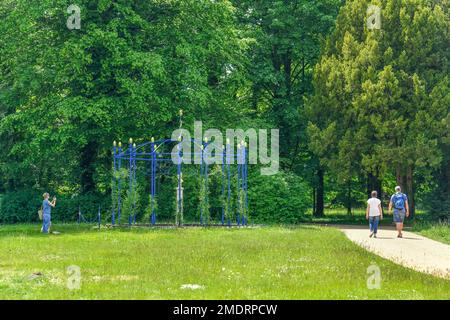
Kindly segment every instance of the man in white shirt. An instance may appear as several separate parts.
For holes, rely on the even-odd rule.
[[[372,191],[371,194],[371,198],[367,200],[366,219],[369,219],[370,233],[369,237],[373,237],[375,238],[377,237],[377,233],[379,221],[383,218],[382,210],[381,206],[381,202],[377,197],[377,191]]]

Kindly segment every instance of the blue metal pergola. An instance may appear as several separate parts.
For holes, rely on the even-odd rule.
[[[156,200],[156,189],[158,170],[162,163],[173,163],[177,170],[177,199],[175,224],[179,226],[183,225],[183,178],[183,156],[187,156],[180,147],[180,140],[164,139],[155,141],[152,137],[151,141],[136,145],[130,137],[128,148],[123,148],[121,142],[113,144],[113,165],[114,175],[125,163],[128,168],[128,183],[119,177],[114,185],[117,189],[117,200],[112,209],[112,226],[120,224],[122,211],[121,191],[125,187],[129,187],[130,194],[136,191],[136,173],[137,163],[143,163],[150,167],[150,200],[152,205],[149,226],[157,226],[157,212],[153,205]],[[221,225],[231,226],[235,223],[229,215],[225,218],[225,205],[230,212],[233,202],[231,188],[231,182],[233,178],[237,178],[237,194],[235,216],[237,226],[246,226],[248,222],[248,203],[247,190],[248,164],[247,145],[243,141],[238,144],[237,151],[231,150],[230,144],[228,140],[227,143],[215,149],[217,154],[217,150],[221,150],[221,165],[222,185],[221,192],[226,202],[222,204]],[[212,142],[191,139],[191,143],[198,145],[201,152],[189,152],[190,159],[196,156],[201,156],[200,173],[205,190],[208,190],[208,173],[207,148]],[[128,225],[136,224],[136,202],[134,202],[133,209],[128,218]],[[164,146],[172,143],[178,143],[178,150],[165,153]],[[206,225],[204,217],[210,213],[200,212],[200,225]],[[237,173],[232,175],[230,166],[234,164],[236,159]],[[208,201],[208,191],[204,200]]]

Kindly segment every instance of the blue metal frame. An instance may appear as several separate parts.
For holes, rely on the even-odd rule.
[[[172,162],[172,153],[162,152],[157,151],[163,145],[174,142],[179,143],[179,140],[169,139],[162,139],[155,142],[152,137],[152,141],[136,145],[130,139],[128,148],[123,149],[120,141],[117,148],[115,142],[113,146],[113,173],[120,172],[123,160],[128,162],[129,179],[128,186],[130,194],[136,193],[136,176],[137,162],[145,161],[150,162],[150,194],[151,206],[150,225],[156,225],[156,209],[152,206],[156,199],[156,181],[158,170],[158,162]],[[232,222],[229,216],[225,218],[225,206],[227,206],[228,212],[231,210],[231,181],[232,177],[231,168],[231,164],[232,160],[237,160],[237,181],[236,224],[239,226],[244,226],[248,224],[248,199],[247,195],[248,187],[248,168],[247,147],[243,144],[238,145],[237,153],[227,152],[231,149],[228,140],[226,145],[222,147],[222,195],[226,202],[222,204],[221,224],[231,226]],[[204,142],[191,139],[192,142],[202,146],[201,153],[191,152],[190,155],[191,159],[196,155],[201,155],[200,174],[207,191],[208,189],[208,165],[204,151],[211,142]],[[111,220],[113,225],[120,224],[121,220],[121,205],[122,179],[119,175],[114,184],[118,191],[117,196],[117,207],[113,206]],[[177,168],[179,200],[178,207],[182,208],[181,186],[183,153],[179,147],[176,155],[178,160],[176,164]],[[136,224],[136,198],[134,196],[133,209],[128,218],[128,225]],[[241,213],[239,203],[244,200],[245,212]],[[200,224],[204,224],[204,213],[201,211],[200,220]],[[241,189],[244,194],[244,199],[241,199]],[[148,145],[151,150],[146,150]],[[116,212],[115,208],[117,208],[117,219]],[[206,197],[206,201],[210,200]]]

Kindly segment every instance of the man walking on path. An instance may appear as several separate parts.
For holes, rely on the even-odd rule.
[[[398,232],[397,238],[402,238],[403,224],[405,217],[409,217],[409,210],[408,199],[406,195],[401,192],[401,187],[396,185],[395,190],[395,194],[393,194],[390,200],[389,207],[389,213],[394,207],[393,216],[394,221],[396,224],[396,228]]]

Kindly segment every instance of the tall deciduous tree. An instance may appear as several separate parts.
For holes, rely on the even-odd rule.
[[[299,155],[299,150],[306,127],[301,123],[302,113],[303,97],[311,92],[311,83],[313,67],[320,55],[320,44],[321,38],[326,36],[333,26],[341,0],[314,1],[304,0],[281,0],[273,1],[267,0],[259,1],[235,0],[234,3],[238,11],[238,17],[244,34],[253,40],[248,51],[248,66],[249,84],[244,96],[255,113],[265,118],[279,128],[281,135],[280,148],[284,166],[292,170]]]
[[[68,2],[62,0],[8,1],[0,3],[1,26],[0,105],[1,174],[10,189],[33,185],[38,186],[62,186],[71,191],[89,192],[107,187],[109,179],[111,141],[132,137],[146,139],[170,136],[170,130],[176,127],[178,110],[183,108],[189,120],[208,118],[208,122],[222,125],[239,111],[240,116],[246,112],[233,104],[232,97],[240,80],[240,58],[243,47],[234,26],[232,5],[227,1],[189,0],[175,1],[80,0],[76,2],[81,10],[81,29],[69,30],[66,25]]]
[[[322,199],[323,187],[323,170],[318,164],[318,160],[307,147],[306,126],[307,121],[303,106],[304,97],[311,94],[313,69],[320,55],[321,42],[329,33],[333,27],[338,10],[343,1],[339,0],[312,1],[308,0],[257,0],[234,0],[242,32],[248,39],[254,39],[250,42],[250,48],[247,52],[247,63],[248,83],[240,89],[242,99],[256,115],[280,129],[280,155],[281,165],[284,170],[288,170],[305,177],[313,187],[313,198]]]

